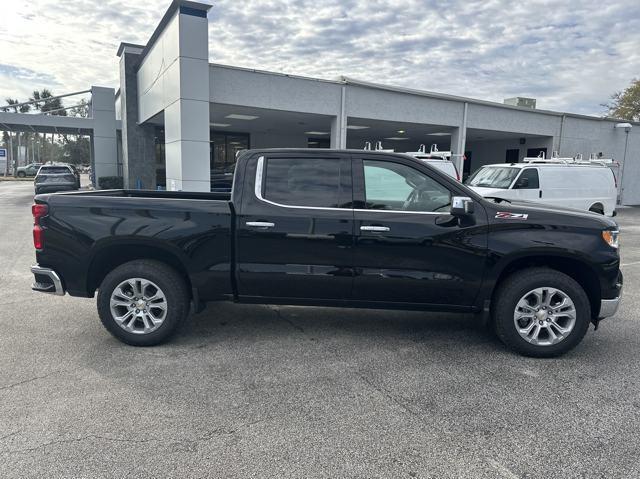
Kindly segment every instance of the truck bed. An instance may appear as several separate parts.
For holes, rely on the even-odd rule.
[[[230,276],[233,214],[229,193],[208,193],[129,190],[120,189],[36,195],[35,202],[48,205],[48,213],[42,220],[45,242],[44,248],[36,253],[38,265],[57,270],[68,284],[63,285],[70,294],[78,296],[93,296],[98,284],[91,279],[113,268],[114,262],[120,263],[142,255],[173,265],[188,277],[192,288],[207,292],[207,300],[218,299],[232,293]]]

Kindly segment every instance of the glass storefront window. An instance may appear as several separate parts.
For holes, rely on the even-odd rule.
[[[230,191],[231,189],[236,160],[236,154],[240,151],[245,150],[250,148],[250,135],[245,133],[230,133],[216,132],[212,131],[210,136],[211,140],[211,155],[210,159],[211,171],[211,191]]]
[[[160,187],[160,189],[166,189],[166,174],[165,151],[165,133],[163,128],[156,127],[155,132],[155,146],[156,168],[156,187]]]
[[[307,144],[308,148],[330,148],[330,139],[328,138],[308,138],[307,140]]]

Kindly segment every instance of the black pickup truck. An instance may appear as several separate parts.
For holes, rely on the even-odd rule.
[[[106,329],[119,339],[131,345],[154,345],[168,338],[190,311],[199,311],[205,302],[228,300],[235,302],[470,312],[492,324],[502,342],[524,355],[543,357],[559,355],[578,345],[590,325],[616,313],[622,290],[616,222],[598,214],[481,197],[463,185],[430,166],[404,155],[371,150],[249,150],[239,155],[231,194],[116,190],[37,195],[33,206],[36,258],[34,291],[93,298],[97,289],[97,311]]]

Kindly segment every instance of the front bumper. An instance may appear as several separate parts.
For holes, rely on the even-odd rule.
[[[601,305],[599,314],[598,319],[602,319],[610,317],[616,314],[619,307],[621,300],[621,296],[613,299],[605,299],[601,300]]]
[[[616,314],[619,308],[621,302],[623,285],[622,273],[619,273],[618,280],[616,284],[616,288],[618,292],[616,297],[612,299],[602,299],[598,319],[602,319],[610,317]]]
[[[31,267],[31,271],[34,275],[35,281],[32,285],[32,290],[45,293],[58,295],[61,296],[66,293],[61,280],[57,273],[53,270],[49,268],[44,268],[36,265]]]

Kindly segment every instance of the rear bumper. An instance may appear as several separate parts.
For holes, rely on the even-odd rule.
[[[31,272],[34,274],[35,280],[32,286],[32,290],[45,293],[63,296],[65,292],[61,279],[55,271],[49,268],[44,268],[36,265],[31,267]]]

